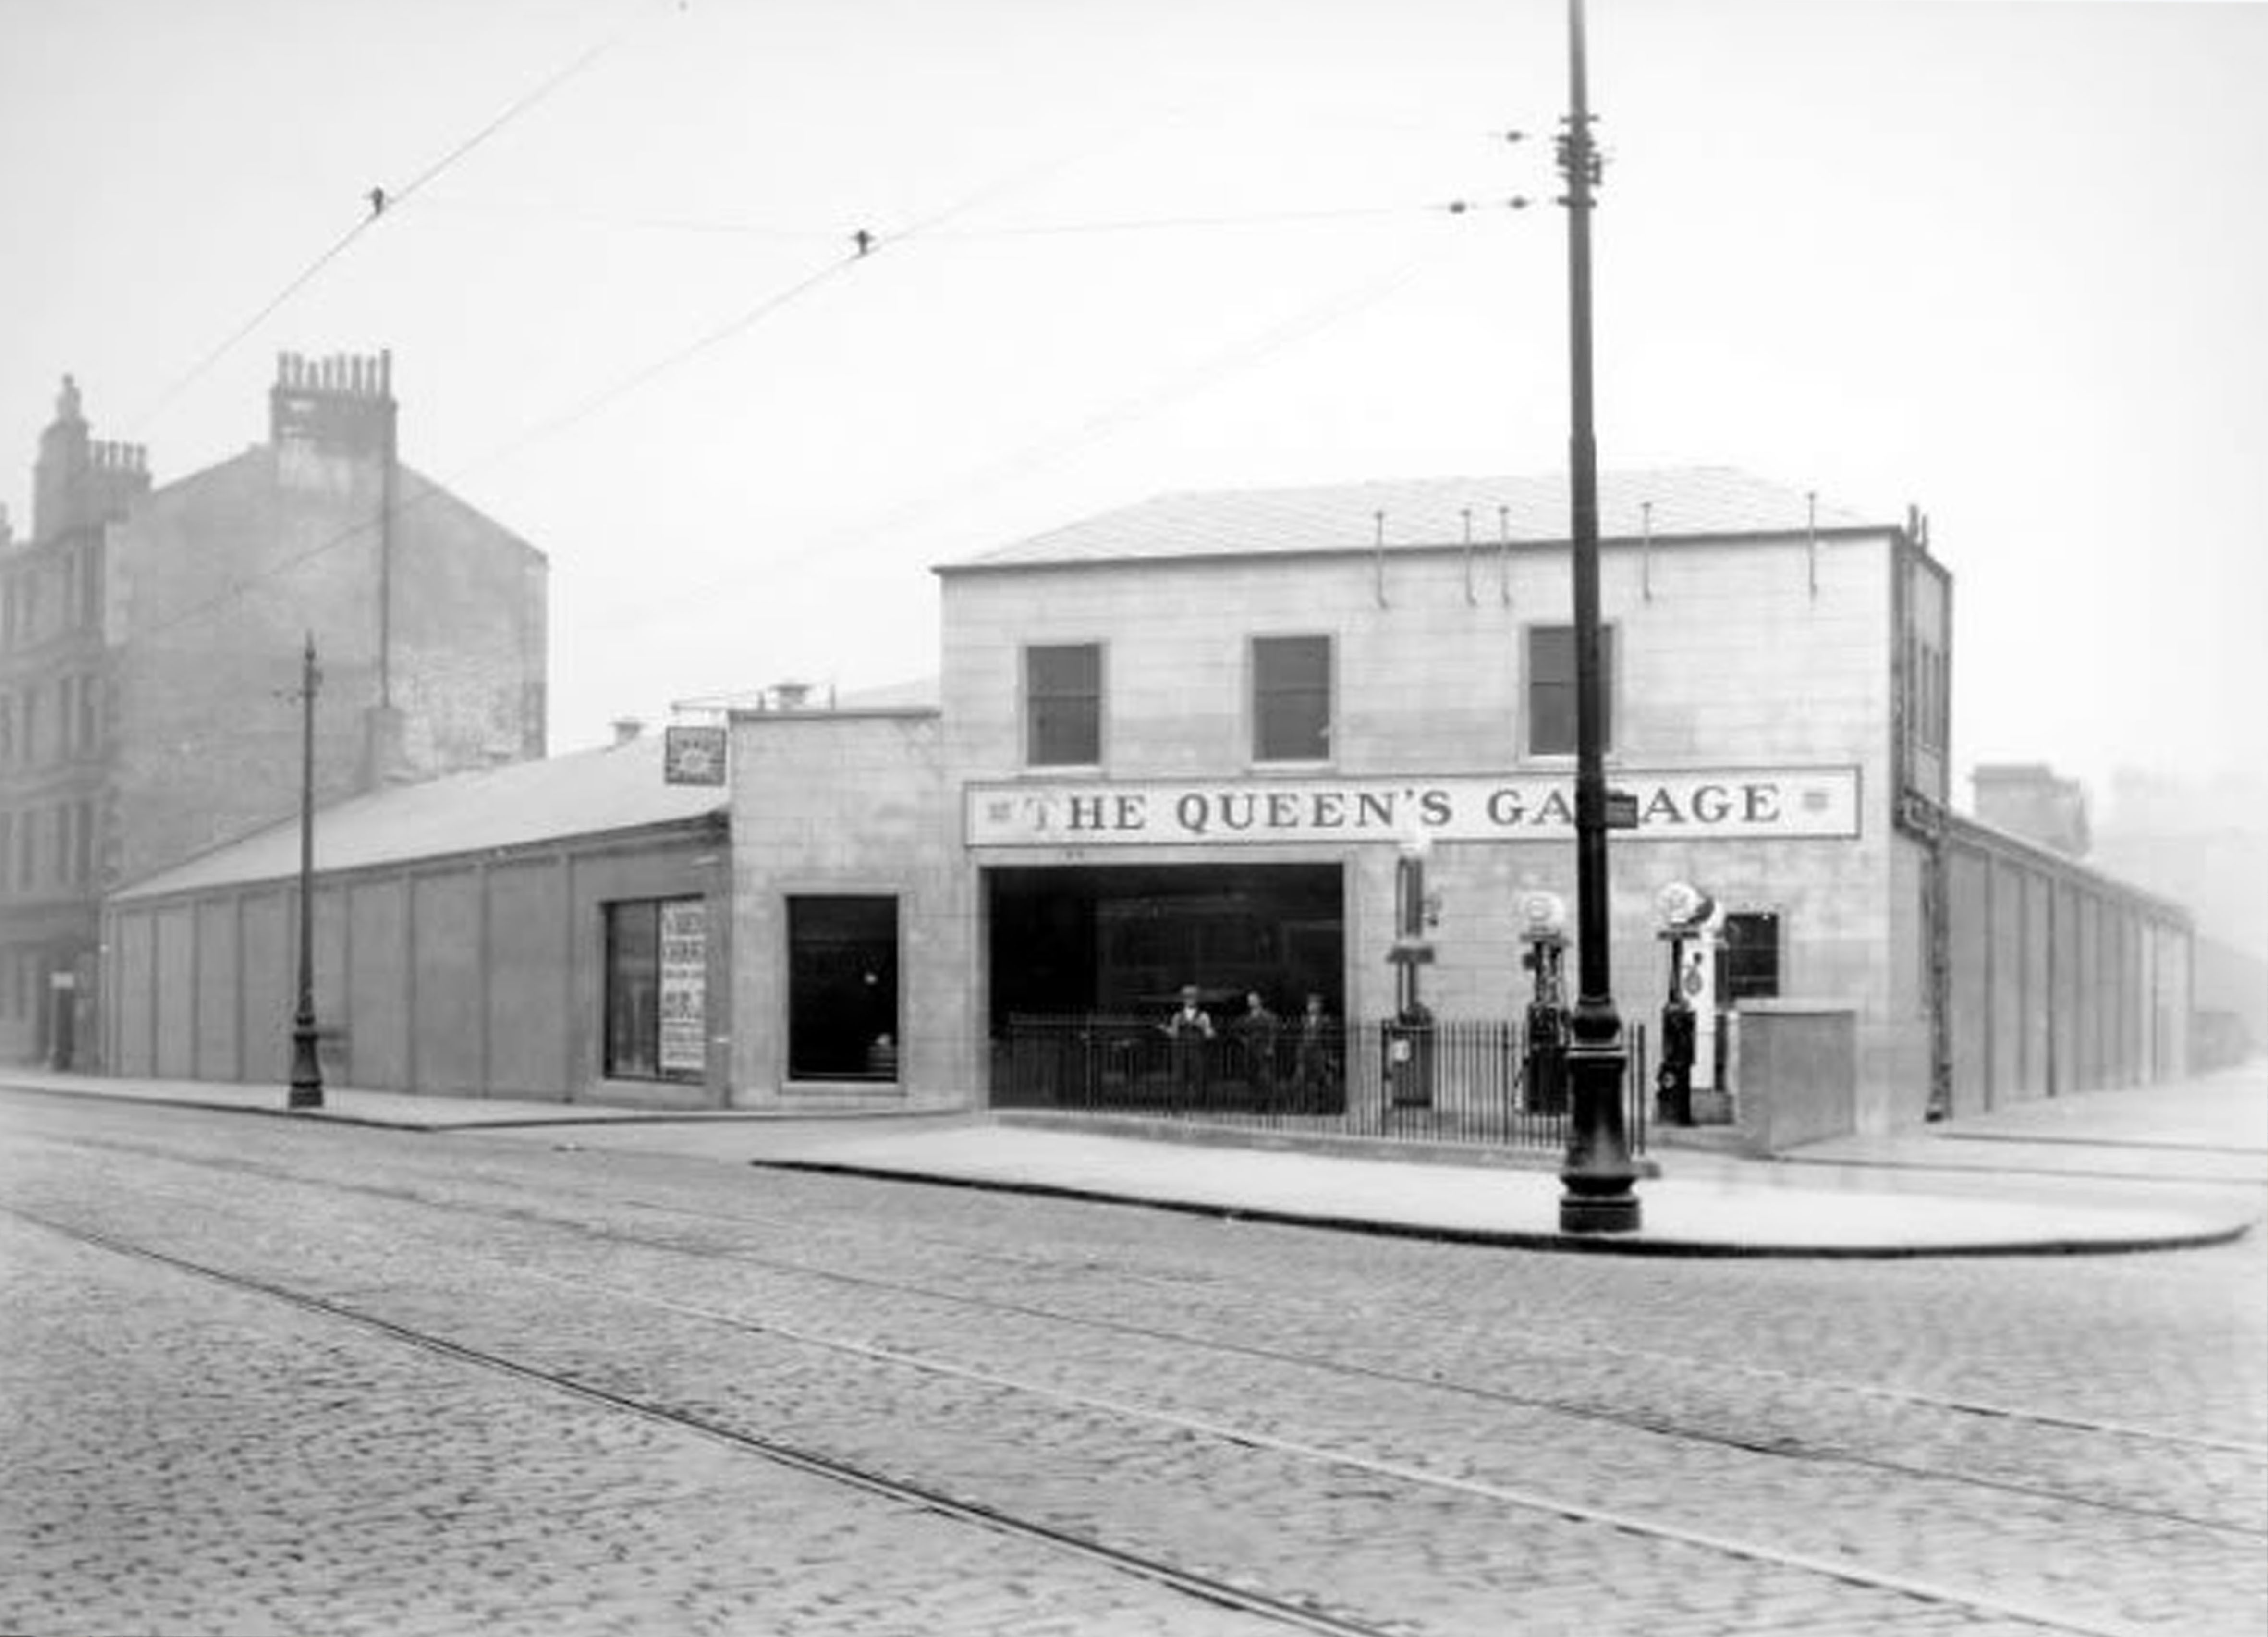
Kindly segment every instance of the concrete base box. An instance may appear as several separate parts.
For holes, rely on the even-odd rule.
[[[1755,1151],[1768,1154],[1857,1132],[1858,1053],[1856,1009],[1844,1003],[1781,999],[1745,1000],[1731,1018],[1728,1037],[1736,1125]]]

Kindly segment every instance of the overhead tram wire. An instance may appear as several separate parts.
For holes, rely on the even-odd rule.
[[[878,251],[911,240],[1008,190],[1062,168],[1126,134],[1120,129],[1096,144],[1020,169],[986,185],[890,235],[877,235],[861,227],[850,234],[853,248],[732,319],[627,376],[585,402],[519,434],[449,474],[449,482],[455,483],[596,414],[650,381],[755,325]],[[151,638],[176,629],[243,597],[257,586],[293,571],[446,492],[438,483],[344,528],[144,629],[141,634]],[[532,96],[412,181],[419,188],[504,124],[504,119],[534,103]],[[544,94],[616,42],[610,40],[562,71],[535,94]],[[363,225],[384,211],[382,203]]]
[[[1523,210],[1530,202],[1524,195],[1500,198],[1457,198],[1437,202],[1030,224],[923,231],[921,237],[929,241],[974,242],[1000,240],[1160,231],[1298,225],[1436,214],[1457,215],[1495,209]],[[429,200],[429,207],[476,213],[546,215],[581,226],[755,238],[788,242],[840,241],[840,232],[775,224],[720,218],[614,217],[571,212],[550,212],[535,205],[443,198]]]
[[[588,69],[630,36],[628,28],[591,47],[506,107],[502,111],[398,188],[373,187],[366,195],[370,209],[247,319],[159,394],[155,402],[129,422],[129,438],[146,426],[333,262],[385,216],[411,198],[483,144]]]
[[[801,550],[768,560],[762,568],[768,575],[797,569],[822,556],[859,548],[952,498],[998,486],[1153,414],[1384,300],[1438,263],[1429,253],[1397,263],[1379,278],[1366,281],[1254,336],[1224,348],[1189,370],[1119,400],[1059,432],[929,490],[855,527],[829,534]],[[637,629],[668,612],[681,610],[688,596],[711,594],[742,585],[746,577],[735,576],[675,590],[668,605],[630,613],[617,622],[620,629]]]
[[[1434,214],[1459,215],[1497,208],[1523,210],[1530,201],[1521,195],[1498,200],[1456,199],[1425,203],[1277,210],[1168,218],[1153,218],[958,230],[936,236],[950,240],[984,240],[1211,228],[1233,228],[1308,224]]]

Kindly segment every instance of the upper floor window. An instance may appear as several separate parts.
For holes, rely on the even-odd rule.
[[[1940,648],[1934,655],[1935,703],[1933,718],[1936,745],[1941,751],[1949,748],[1949,668],[1948,654]]]
[[[104,590],[104,547],[99,538],[88,542],[78,552],[75,562],[76,623],[80,629],[93,629],[100,626]]]
[[[1102,652],[1101,644],[1034,645],[1026,650],[1027,760],[1032,765],[1094,766],[1101,761]]]
[[[1528,633],[1528,752],[1532,755],[1572,755],[1577,752],[1575,630],[1572,625],[1530,627]],[[1602,748],[1613,745],[1613,681],[1615,674],[1615,628],[1604,625],[1600,629],[1599,666]]]
[[[1252,643],[1254,758],[1256,762],[1321,762],[1331,756],[1332,645],[1329,636],[1256,637]]]
[[[80,677],[77,702],[77,746],[82,753],[91,752],[99,748],[101,738],[102,682],[98,675],[89,674]]]

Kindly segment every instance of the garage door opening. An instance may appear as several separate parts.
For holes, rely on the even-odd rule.
[[[1279,1014],[1296,1014],[1308,992],[1321,993],[1331,1015],[1342,1014],[1344,957],[1343,871],[1335,864],[1002,868],[986,872],[990,927],[990,1022],[996,1037],[1012,1015],[1165,1015],[1184,984],[1195,984],[1208,1008],[1242,1010],[1243,995],[1256,989]]]

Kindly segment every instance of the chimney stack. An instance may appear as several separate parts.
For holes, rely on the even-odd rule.
[[[391,460],[394,446],[397,410],[391,391],[391,353],[383,350],[371,357],[342,353],[315,359],[291,351],[278,353],[275,381],[270,389],[270,442],[276,445],[328,455]]]
[[[1977,816],[1986,823],[2075,858],[2086,855],[2091,842],[2088,793],[2080,781],[2057,776],[2046,763],[1979,764],[1971,771]]]

